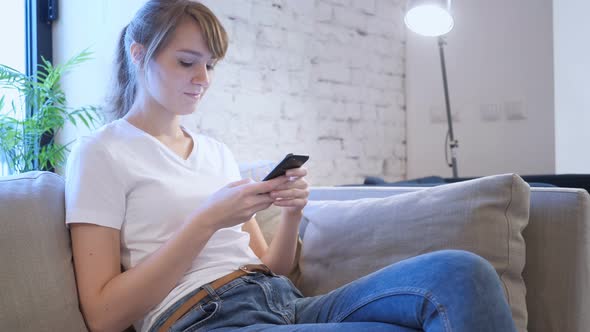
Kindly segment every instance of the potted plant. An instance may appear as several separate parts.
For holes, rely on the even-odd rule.
[[[43,58],[36,75],[28,76],[8,66],[0,65],[0,88],[18,91],[19,103],[12,102],[7,103],[6,95],[0,95],[0,154],[8,166],[9,174],[20,173],[35,170],[47,170],[52,171],[56,168],[62,166],[67,157],[68,147],[73,141],[62,144],[55,140],[56,135],[64,126],[68,122],[76,126],[81,123],[90,130],[103,120],[96,106],[86,106],[73,109],[67,106],[65,94],[60,85],[60,80],[63,75],[81,63],[90,59],[91,53],[86,50],[60,65],[54,65]]]

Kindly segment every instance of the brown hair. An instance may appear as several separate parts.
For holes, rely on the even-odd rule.
[[[115,71],[115,81],[112,90],[108,109],[112,118],[117,119],[123,117],[130,109],[135,99],[137,86],[136,67],[132,65],[130,53],[130,46],[134,41],[144,46],[146,51],[138,66],[145,68],[145,64],[149,63],[167,44],[183,18],[189,17],[195,20],[199,26],[210,51],[213,55],[214,61],[219,61],[225,56],[228,46],[228,37],[225,30],[215,15],[204,5],[193,0],[150,0],[139,9],[132,20],[121,32],[116,54]]]

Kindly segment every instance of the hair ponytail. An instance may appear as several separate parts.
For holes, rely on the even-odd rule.
[[[126,39],[128,38],[127,33],[129,26],[129,24],[122,29],[120,34],[119,41],[117,46],[115,62],[115,80],[113,83],[113,89],[110,104],[110,114],[113,119],[122,118],[129,110],[134,101],[136,89],[135,78],[135,69],[130,65],[128,55],[127,44]]]

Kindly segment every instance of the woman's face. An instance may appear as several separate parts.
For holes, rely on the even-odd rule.
[[[206,92],[210,84],[213,72],[214,61],[211,53],[204,39],[199,26],[193,19],[186,18],[182,20],[167,45],[147,64],[145,72],[145,87],[147,94],[167,110],[177,115],[186,115],[194,112],[198,103]]]

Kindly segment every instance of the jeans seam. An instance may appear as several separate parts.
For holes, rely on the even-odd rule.
[[[293,319],[290,315],[288,311],[282,310],[275,305],[274,300],[277,294],[276,290],[265,282],[264,280],[258,281],[259,280],[250,279],[251,282],[257,285],[262,291],[264,295],[266,304],[268,306],[269,310],[276,314],[281,316],[284,322],[288,324],[292,323]],[[274,276],[275,279],[279,276]]]
[[[191,325],[185,329],[185,331],[190,332],[196,331],[201,328],[203,327],[204,323],[205,323],[218,313],[220,309],[222,300],[218,302],[214,302],[212,303],[216,303],[216,307],[214,311],[208,316],[204,319]],[[203,305],[202,303],[199,307],[199,311],[200,310],[204,312],[203,307],[202,309]]]
[[[289,309],[287,305],[281,309],[277,308],[277,312],[281,315],[287,324],[292,324],[294,321],[294,316],[293,312]],[[277,278],[285,282],[287,281],[284,279],[289,279],[284,276],[279,275],[275,275],[274,278]],[[277,295],[277,298],[280,298],[281,293],[273,289],[273,293]],[[293,287],[290,281],[288,282],[289,286]]]
[[[431,292],[427,291],[417,288],[403,288],[401,289],[393,289],[386,293],[381,293],[376,296],[368,298],[361,302],[357,303],[351,308],[335,318],[335,322],[341,322],[353,313],[369,303],[379,299],[387,297],[393,295],[398,295],[405,294],[421,296],[430,302],[435,306],[436,310],[441,316],[445,327],[445,331],[451,332],[452,330],[449,318],[447,317],[446,310],[445,306],[438,302],[435,296]]]

